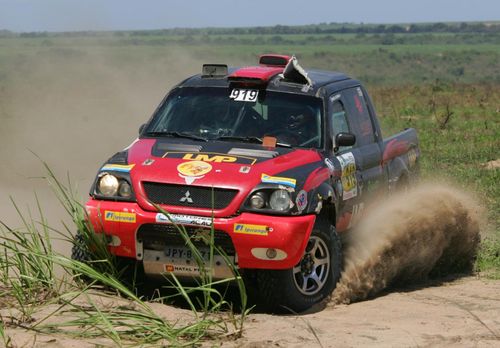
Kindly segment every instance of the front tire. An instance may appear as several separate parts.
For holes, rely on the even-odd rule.
[[[341,243],[334,226],[323,220],[318,218],[300,262],[291,269],[283,270],[257,270],[257,288],[261,298],[259,302],[263,303],[268,311],[275,312],[285,312],[300,313],[321,302],[329,296],[335,287],[340,277],[342,261]]]

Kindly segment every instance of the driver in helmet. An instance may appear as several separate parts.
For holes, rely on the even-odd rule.
[[[305,108],[292,113],[288,116],[286,126],[287,132],[290,136],[294,138],[294,142],[289,143],[295,145],[308,145],[308,141],[316,137],[317,129],[316,119],[313,112],[309,108]]]

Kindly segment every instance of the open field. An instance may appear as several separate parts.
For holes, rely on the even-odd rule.
[[[492,162],[500,160],[500,51],[497,34],[484,38],[484,34],[439,33],[430,38],[425,33],[405,34],[365,34],[319,34],[313,43],[303,44],[312,34],[281,35],[282,40],[265,36],[259,44],[256,34],[247,34],[230,41],[228,35],[215,33],[207,44],[198,44],[204,34],[192,34],[192,42],[186,41],[184,35],[106,33],[102,35],[69,37],[62,35],[35,37],[0,38],[0,221],[17,228],[20,222],[8,196],[12,196],[24,211],[27,203],[32,211],[37,211],[32,192],[36,190],[49,225],[61,229],[61,220],[71,223],[41,177],[47,175],[42,164],[30,151],[36,152],[62,178],[69,174],[83,201],[99,165],[114,152],[128,145],[134,138],[140,125],[147,119],[168,89],[187,75],[199,72],[202,63],[221,62],[233,65],[254,64],[259,54],[271,52],[298,55],[303,66],[346,72],[367,83],[383,126],[384,135],[389,135],[405,127],[414,127],[418,129],[422,150],[421,175],[427,179],[449,180],[473,195],[486,208],[487,222],[481,233],[485,239],[484,248],[476,265],[480,278],[466,278],[450,284],[425,283],[418,289],[393,290],[377,298],[352,305],[330,308],[305,316],[292,316],[278,319],[265,315],[249,315],[247,333],[234,345],[267,346],[273,339],[280,346],[301,345],[305,342],[315,342],[324,346],[333,346],[336,342],[346,346],[394,344],[408,346],[442,345],[493,346],[500,336],[500,323],[494,317],[499,310],[500,246],[500,168]],[[15,346],[32,345],[34,332],[21,330],[12,323],[5,331],[14,338]],[[68,346],[81,344],[63,336],[41,336],[37,343]],[[167,319],[193,315],[177,308],[163,307],[157,310]],[[65,255],[69,255],[69,243],[55,239],[53,248]],[[328,331],[330,326],[339,328],[332,332]],[[398,44],[398,37],[404,37],[403,43]],[[383,44],[384,37],[393,41]],[[254,43],[241,44],[244,39]],[[465,41],[464,35],[473,36]]]

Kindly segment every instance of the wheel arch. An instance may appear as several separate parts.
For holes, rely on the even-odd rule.
[[[337,207],[335,202],[337,201],[337,193],[335,189],[328,183],[325,182],[320,185],[312,192],[311,199],[311,203],[309,204],[307,213],[312,213],[316,214],[319,218],[323,218],[327,220],[331,225],[336,226]]]

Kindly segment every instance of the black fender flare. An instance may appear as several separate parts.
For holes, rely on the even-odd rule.
[[[331,221],[334,226],[337,213],[336,209],[337,207],[336,203],[338,198],[338,193],[336,189],[328,182],[324,182],[312,191],[310,197],[310,202],[306,213],[320,215],[318,214],[326,213]]]

